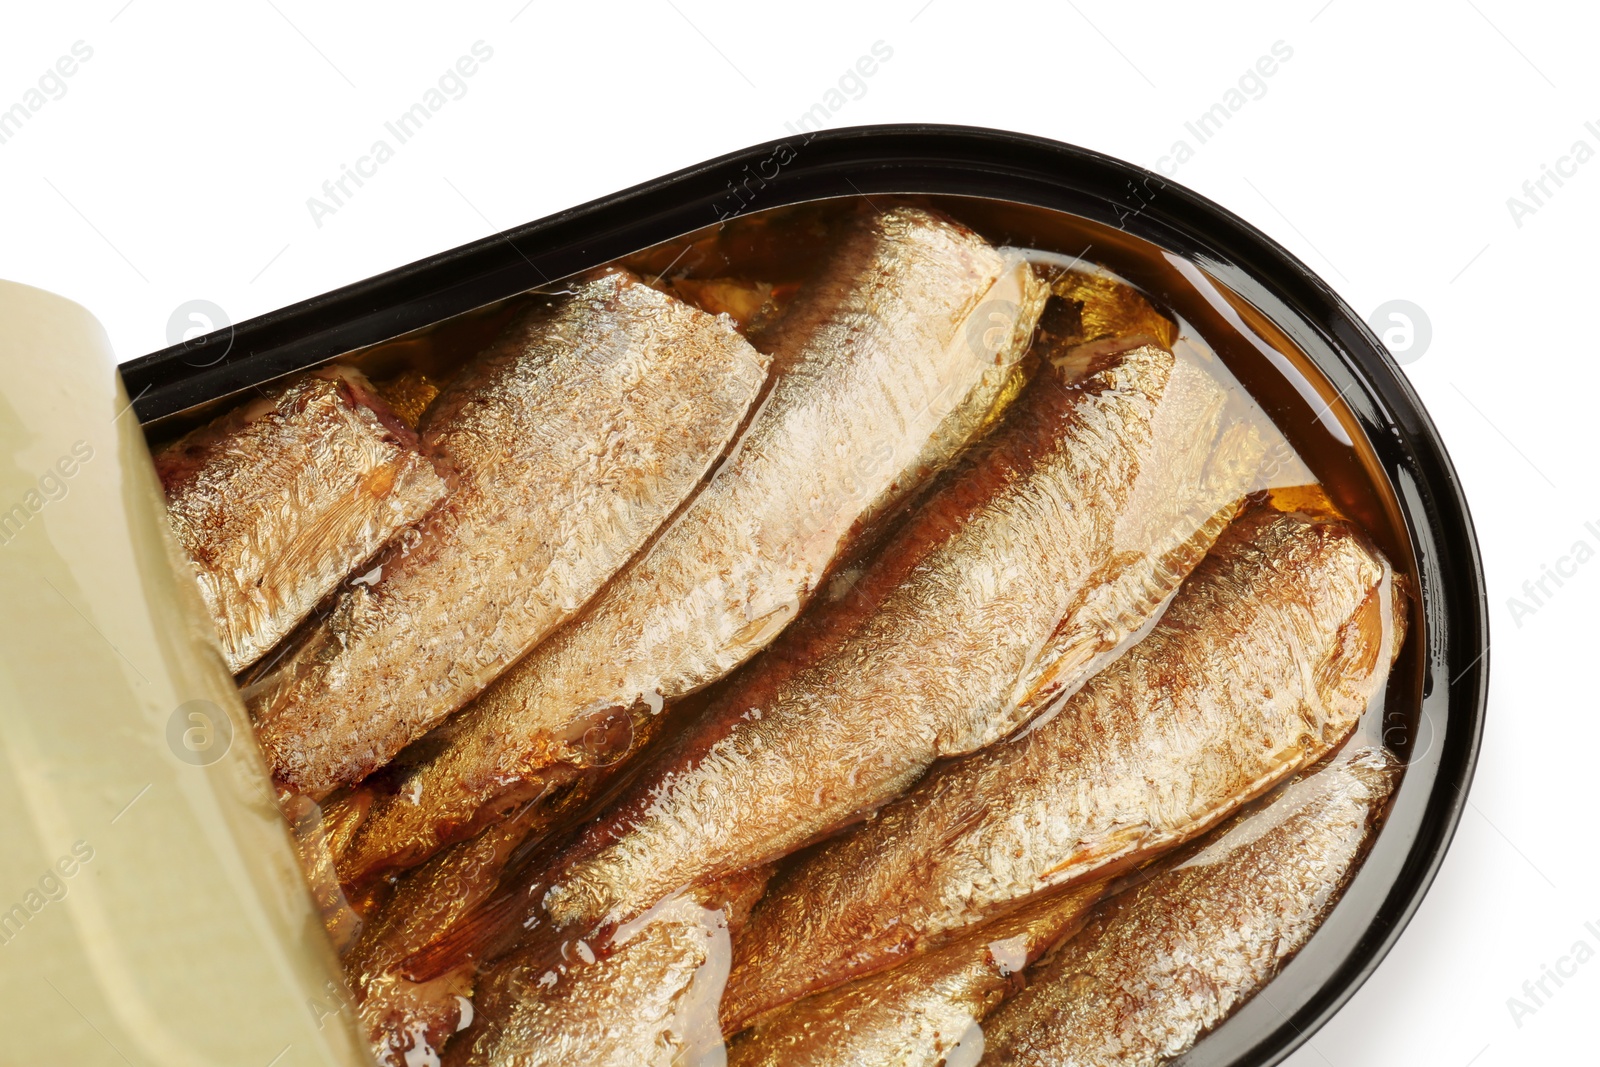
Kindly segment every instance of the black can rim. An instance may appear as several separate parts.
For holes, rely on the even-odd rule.
[[[1424,695],[1444,715],[1444,740],[1427,773],[1427,806],[1398,873],[1369,925],[1330,974],[1288,1011],[1277,1009],[1278,1024],[1223,1040],[1226,1024],[1179,1062],[1260,1067],[1279,1063],[1310,1038],[1369,978],[1411,920],[1438,872],[1462,814],[1481,745],[1488,693],[1488,605],[1479,547],[1463,492],[1442,440],[1415,391],[1368,326],[1317,274],[1254,226],[1208,199],[1153,172],[1090,150],[1037,137],[982,128],[935,125],[845,127],[753,146],[134,360],[122,367],[123,381],[144,424],[509,297],[737,214],[826,198],[881,193],[978,196],[1064,211],[1117,227],[1193,260],[1223,280],[1265,296],[1315,331],[1323,353],[1311,353],[1320,370],[1351,385],[1345,396],[1399,498],[1416,551],[1426,637]]]

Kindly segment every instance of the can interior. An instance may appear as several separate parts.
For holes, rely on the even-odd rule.
[[[1340,511],[1363,527],[1415,590],[1424,588],[1406,509],[1342,387],[1294,339],[1304,326],[1282,321],[1228,286],[1202,262],[1178,255],[1124,230],[1063,211],[986,197],[939,195],[896,198],[933,206],[976,230],[995,244],[1023,247],[1110,270],[1138,288],[1157,306],[1202,340],[1272,419]],[[1403,783],[1391,802],[1386,824],[1346,896],[1313,939],[1254,1002],[1246,1005],[1179,1062],[1190,1064],[1265,1062],[1237,1058],[1267,1028],[1275,1028],[1325,983],[1326,973],[1365,931],[1353,925],[1381,903],[1405,861],[1426,798]],[[830,218],[854,197],[824,199],[754,212],[634,251],[623,261],[645,276],[703,278],[732,276],[780,284],[802,282],[826,250]],[[377,382],[409,369],[443,381],[498,333],[520,308],[562,288],[558,280],[335,358],[353,364]],[[1366,725],[1406,764],[1429,735],[1420,717],[1425,685],[1425,651],[1432,640],[1420,599],[1413,598],[1409,640],[1393,670],[1379,720]],[[146,424],[147,440],[156,447],[238,403],[247,391],[218,397]]]

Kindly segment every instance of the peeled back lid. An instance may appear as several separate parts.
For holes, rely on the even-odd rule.
[[[0,1061],[24,1063],[303,1067],[370,1063],[356,1033],[353,1005],[313,905],[244,710],[182,557],[172,542],[148,449],[100,325],[78,305],[34,288],[0,282],[0,1016]]]

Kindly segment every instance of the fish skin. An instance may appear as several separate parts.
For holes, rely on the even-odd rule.
[[[490,894],[497,885],[502,866],[538,822],[534,804],[523,811],[440,854],[401,879],[390,896],[366,924],[342,963],[358,995],[360,1021],[376,1060],[385,1067],[407,1067],[406,1054],[424,1046],[438,1050],[462,1027],[462,999],[473,996],[474,967],[461,966],[423,982],[412,982],[399,973],[399,964]]]
[[[412,369],[405,371],[378,384],[378,392],[389,403],[396,414],[406,425],[415,428],[420,422],[422,416],[440,392],[438,384],[420,371]]]
[[[1398,767],[1383,750],[1369,749],[1343,758],[1289,787],[1269,808],[1240,821],[1197,856],[1101,906],[1094,917],[1038,974],[1029,974],[1028,987],[994,1013],[985,1029],[985,1067],[1155,1067],[1190,1049],[1198,1037],[1260,989],[1305,942],[1338,897],[1398,776]]]
[[[1158,579],[1173,589],[1225,523],[1248,487],[1249,458],[1211,465],[1224,398],[1214,382],[1161,347],[1146,345],[1127,352],[1097,355],[1075,380],[1042,372],[998,428],[882,550],[848,596],[827,606],[736,684],[557,866],[541,905],[558,927],[623,921],[677,887],[787,853],[905,790],[936,760],[969,753],[1010,733],[1035,709],[1038,686],[1068,687],[1090,668],[1143,626],[1163,600],[1146,594],[1136,603],[1112,605],[1094,591],[1107,583],[1144,590]],[[1127,512],[1129,502],[1154,504],[1176,531],[1152,544],[1131,542],[1146,520]],[[1161,486],[1188,490],[1148,494],[1136,473],[1148,459]],[[1227,441],[1259,459],[1259,438],[1228,434]],[[1168,400],[1186,417],[1163,419]],[[1154,547],[1167,553],[1154,561],[1138,551]],[[1164,440],[1152,436],[1157,425],[1174,433]],[[1078,624],[1093,623],[1087,645]]]
[[[724,1017],[736,1024],[788,1000],[889,965],[1048,886],[1069,884],[1141,862],[1203,832],[1249,800],[1326,754],[1348,737],[1384,680],[1404,635],[1405,596],[1385,561],[1348,522],[1286,514],[1256,503],[1227,529],[1146,638],[1077,692],[1053,717],[1013,741],[940,769],[857,831],[825,846],[786,873],[753,918],[728,988]]]
[[[404,1054],[424,1042],[437,1050],[463,1024],[460,997],[471,998],[478,957],[464,958],[424,978],[413,977],[402,964],[435,942],[465,916],[486,905],[491,911],[503,906],[496,896],[509,863],[536,865],[542,861],[541,843],[554,827],[577,820],[622,768],[615,765],[577,769],[552,781],[546,793],[525,803],[518,811],[469,839],[451,845],[395,879],[393,890],[369,918],[343,964],[361,997],[360,1016],[375,1054],[385,1066],[404,1067]],[[359,820],[364,814],[345,804],[330,814],[335,826],[327,836],[337,843],[345,823]],[[662,715],[644,724],[646,731],[659,731],[670,717]]]
[[[758,868],[666,900],[630,928],[618,929],[604,949],[568,941],[552,956],[541,947],[507,958],[490,974],[478,999],[480,1020],[469,1054],[458,1061],[463,1067],[549,1067],[582,1064],[586,1067],[660,1067],[699,1062],[699,1057],[722,1046],[716,1008],[731,955],[731,942],[771,873]]]
[[[345,893],[337,877],[333,860],[344,826],[343,820],[324,818],[321,808],[308,798],[291,793],[279,796],[279,810],[288,824],[308,886],[317,905],[329,940],[336,952],[343,954],[351,947],[362,928],[362,917]]]
[[[1099,270],[1066,270],[1050,279],[1051,293],[1059,299],[1051,304],[1039,327],[1041,339],[1069,347],[1114,340],[1139,343],[1152,342],[1171,350],[1181,335],[1176,323],[1156,310],[1139,291],[1116,277]]]
[[[892,1064],[898,1067],[934,1067],[973,1056],[978,1024],[1007,997],[1023,988],[1022,969],[1074,933],[1108,886],[1100,882],[1038,897],[1016,911],[965,933],[949,945],[895,967],[769,1012],[729,1042],[727,1067],[854,1067],[865,1064]]]
[[[474,977],[470,968],[459,968],[417,985],[392,975],[368,989],[357,1009],[361,1028],[375,1062],[382,1067],[413,1067],[439,1063],[438,1052],[472,1021]]]
[[[339,868],[345,880],[360,884],[386,868],[414,863],[521,802],[551,765],[614,761],[638,751],[632,742],[588,753],[582,741],[589,728],[624,716],[637,734],[664,701],[678,699],[722,677],[771,641],[791,621],[858,530],[901,501],[985,423],[1008,396],[1046,291],[1024,260],[995,251],[975,234],[925,210],[897,208],[856,221],[821,278],[795,296],[782,319],[761,336],[774,361],[774,385],[730,455],[699,494],[643,555],[618,574],[583,616],[545,642],[443,731],[444,749],[412,772],[394,797],[381,797]],[[972,316],[1008,310],[1007,336],[968,338]],[[420,791],[421,807],[402,799]]]
[[[419,425],[424,444],[450,472],[451,494],[407,537],[384,553],[377,581],[347,588],[328,615],[249,695],[259,734],[279,781],[315,799],[363,778],[468,700],[592,597],[694,490],[730,440],[765,381],[767,362],[729,325],[613,269],[577,284],[570,298],[539,306],[515,322],[432,402]]]
[[[166,494],[168,517],[180,545],[194,564],[198,586],[214,622],[228,669],[237,674],[287,636],[358,564],[371,557],[392,535],[423,516],[446,493],[445,483],[418,449],[416,437],[358,371],[340,364],[299,376],[262,398],[250,401],[155,452],[154,461]]]

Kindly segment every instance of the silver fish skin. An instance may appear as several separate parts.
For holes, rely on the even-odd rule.
[[[863,218],[848,231],[823,275],[797,294],[780,323],[762,336],[774,363],[774,385],[717,473],[643,555],[618,574],[586,612],[505,675],[442,733],[443,749],[411,773],[394,796],[379,798],[340,870],[357,883],[388,867],[411,865],[542,791],[548,767],[616,762],[639,748],[628,738],[663,705],[714,682],[771,642],[788,625],[865,523],[900,501],[951,457],[1009,396],[1046,292],[1025,260],[999,252],[970,231],[920,208],[895,208]],[[601,735],[622,740],[591,745]]]
[[[1383,750],[1367,749],[1345,757],[1288,787],[1266,810],[1243,819],[1196,856],[1102,905],[1089,924],[1028,980],[1028,987],[996,1012],[984,1029],[984,1067],[1157,1067],[1190,1049],[1198,1038],[1256,993],[1307,940],[1337,899],[1397,778],[1397,766]]]
[[[968,931],[953,943],[887,971],[880,972],[770,1012],[729,1042],[727,1067],[854,1067],[865,1064],[925,1067],[972,1061],[982,1048],[981,1021],[1007,997],[1023,988],[1023,969],[1074,932],[1107,887],[1102,883],[1041,896],[1013,913]]]
[[[1383,686],[1404,634],[1406,599],[1388,564],[1355,528],[1340,520],[1283,513],[1258,502],[1228,528],[1146,638],[1077,692],[1052,718],[1018,738],[936,771],[867,824],[823,847],[787,872],[758,908],[741,946],[724,1007],[734,1025],[790,999],[893,964],[1044,889],[1102,877],[1117,867],[1140,863],[1195,836],[1343,742]]]
[[[158,450],[153,457],[165,491],[169,519],[177,539],[193,563],[200,592],[214,622],[228,669],[235,674],[251,665],[294,629],[355,567],[372,556],[393,535],[421,517],[445,495],[446,485],[417,446],[416,437],[354,368],[334,365],[297,377]]]
[[[730,325],[652,288],[626,272],[611,270],[574,285],[572,295],[528,311],[472,362],[429,407],[419,428],[424,445],[450,474],[451,494],[381,557],[372,573],[343,591],[328,616],[249,692],[250,709],[278,780],[315,800],[366,776],[467,701],[591,598],[697,487],[736,431],[766,379],[767,362]]]
[[[830,605],[736,684],[559,862],[541,904],[558,927],[624,921],[673,889],[785,854],[903,792],[936,760],[972,752],[1010,733],[1038,708],[1040,691],[1073,687],[1151,619],[1238,507],[1261,454],[1259,437],[1222,426],[1223,393],[1203,373],[1154,344],[1097,356],[1079,377],[1042,372],[1013,407],[1006,421],[885,546],[845,599]]]

